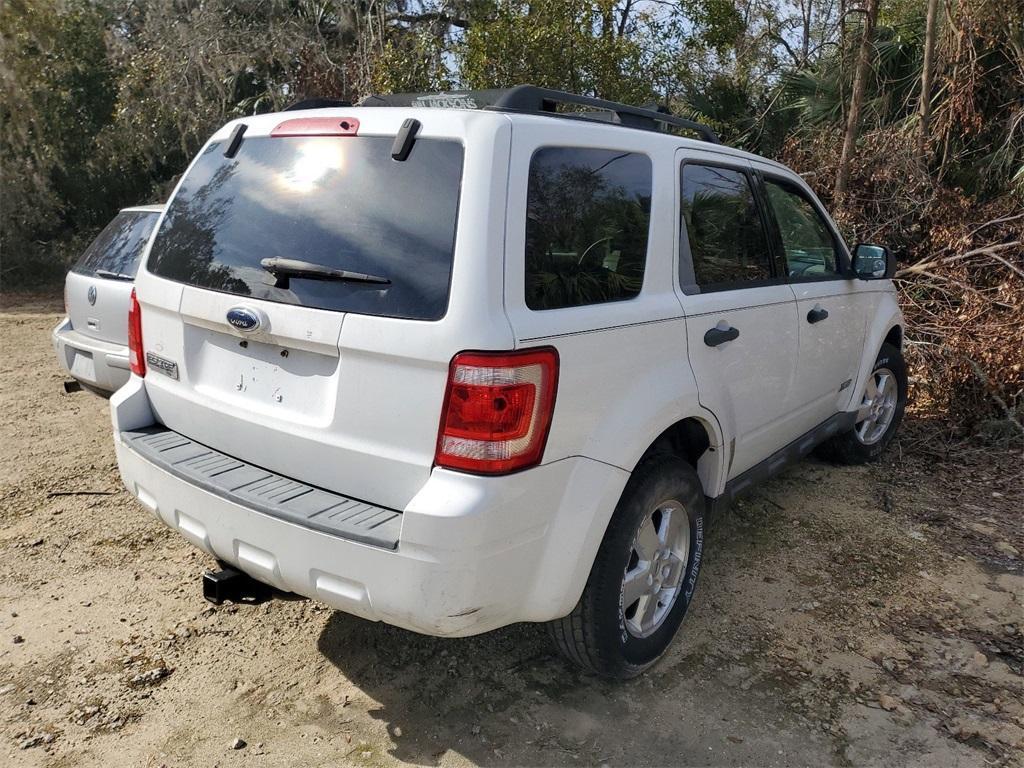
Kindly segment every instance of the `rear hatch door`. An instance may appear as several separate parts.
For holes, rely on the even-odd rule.
[[[204,445],[289,478],[391,508],[402,509],[425,482],[431,470],[449,362],[463,344],[511,344],[511,333],[501,312],[501,259],[495,259],[492,295],[474,295],[469,302],[492,302],[504,324],[495,338],[486,327],[468,327],[448,305],[462,222],[472,215],[494,235],[484,247],[499,249],[503,221],[487,222],[493,174],[470,200],[463,178],[466,141],[464,119],[448,113],[425,122],[406,160],[394,160],[391,151],[407,110],[371,110],[381,116],[291,118],[282,114],[251,118],[236,152],[229,152],[231,131],[221,131],[192,164],[170,202],[138,283],[142,306],[144,347],[151,361],[145,384],[159,422]],[[485,142],[483,152],[495,153],[493,142]],[[298,492],[282,486],[280,494]]]
[[[127,320],[130,293],[143,251],[159,216],[159,210],[127,210],[119,213],[88,247],[66,278],[65,292],[66,306],[73,328],[83,335],[106,342],[127,345]]]

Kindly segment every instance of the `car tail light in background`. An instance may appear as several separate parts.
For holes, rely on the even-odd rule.
[[[143,351],[142,332],[141,309],[137,299],[135,288],[131,294],[128,319],[128,340],[129,360],[131,372],[143,378],[146,374],[146,365]]]
[[[467,352],[456,355],[451,362],[434,464],[441,467],[483,474],[503,474],[529,467],[541,462],[553,412],[558,376],[558,354],[554,348],[547,347],[514,352]]]

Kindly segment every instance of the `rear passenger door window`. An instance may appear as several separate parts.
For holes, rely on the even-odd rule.
[[[531,160],[527,193],[525,281],[526,304],[532,311],[579,306],[631,299],[640,293],[644,275],[650,227],[652,168],[650,159],[643,154],[621,151],[567,147],[548,147],[537,150]]]
[[[764,185],[767,199],[779,230],[788,276],[795,280],[808,280],[832,278],[842,274],[838,248],[831,230],[816,207],[796,185],[773,179],[765,179]]]
[[[682,167],[680,225],[684,233],[681,239],[689,245],[694,281],[701,291],[746,287],[753,283],[772,280],[771,253],[749,174],[740,169],[686,162]],[[686,289],[689,278],[681,269],[681,279]]]

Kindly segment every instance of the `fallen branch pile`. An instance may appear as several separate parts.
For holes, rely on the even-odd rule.
[[[992,420],[1000,420],[1024,437],[1024,239],[1008,230],[1024,218],[1023,214],[992,219],[970,233],[971,239],[1000,226],[1004,238],[954,253],[952,247],[927,256],[896,272],[896,282],[908,322],[907,355],[912,371],[915,409],[930,414],[946,414],[956,428],[969,429],[983,424],[1000,432],[1000,427]]]
[[[896,283],[907,322],[906,349],[912,384],[910,409],[921,416],[946,423],[948,432],[963,436],[980,430],[996,437],[1024,437],[1024,207],[1018,194],[1006,194],[980,204],[949,184],[939,184],[915,157],[903,132],[892,129],[865,134],[853,166],[849,192],[844,204],[834,212],[849,241],[887,244],[897,255]],[[782,158],[805,176],[826,200],[839,156],[838,136],[819,135],[813,141],[791,142]]]

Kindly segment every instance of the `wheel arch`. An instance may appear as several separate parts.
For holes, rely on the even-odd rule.
[[[883,343],[887,343],[902,351],[903,337],[904,331],[902,325],[896,324],[891,327],[886,334]]]
[[[695,469],[701,482],[705,495],[717,496],[724,481],[724,468],[721,464],[723,453],[720,427],[711,413],[683,417],[661,430],[630,469],[634,472],[638,466],[653,456],[667,454],[678,456]]]
[[[629,479],[643,461],[663,453],[678,455],[693,466],[701,483],[704,495],[713,497],[720,494],[724,485],[724,472],[721,430],[715,415],[696,406],[676,416],[654,421],[641,442],[642,447],[624,455],[613,465],[621,477],[621,484],[615,502],[606,509],[596,510],[571,559],[577,564],[567,586],[565,598],[560,615],[566,615],[577,602],[584,588],[598,550],[611,522],[615,507],[628,486]],[[543,619],[556,618],[557,610]],[[562,546],[559,557],[564,557],[566,551]],[[574,515],[570,524],[577,525],[577,519]],[[557,535],[552,540],[560,540]]]

